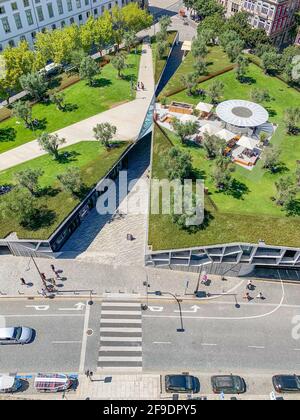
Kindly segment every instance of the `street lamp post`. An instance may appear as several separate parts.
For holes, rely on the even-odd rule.
[[[174,294],[170,292],[166,292],[156,291],[156,295],[161,296],[164,294],[167,294],[171,296],[175,299],[177,303],[179,308],[179,313],[181,326],[182,327],[177,329],[177,332],[184,332],[185,330],[183,324],[182,310],[181,305],[182,300],[180,299]]]
[[[37,264],[33,256],[31,256],[31,258],[38,272],[42,282],[45,288],[47,289],[47,285],[43,276],[40,270],[39,269]]]

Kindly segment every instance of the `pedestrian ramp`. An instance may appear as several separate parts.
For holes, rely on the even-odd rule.
[[[112,299],[104,301],[101,308],[100,331],[100,343],[97,368],[98,372],[109,371],[127,372],[136,371],[142,371],[142,312],[140,303],[124,299]]]

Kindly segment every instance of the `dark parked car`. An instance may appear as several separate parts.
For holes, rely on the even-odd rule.
[[[241,394],[246,392],[246,386],[245,382],[241,377],[233,375],[224,375],[220,376],[213,376],[211,379],[212,388],[214,393],[219,394],[223,393],[226,394]]]
[[[200,384],[199,379],[193,376],[189,375],[178,374],[180,375],[166,375],[165,378],[165,386],[166,392],[171,393],[175,392],[178,393],[198,393],[200,390]]]
[[[294,375],[277,375],[272,378],[274,388],[278,393],[289,392],[300,392],[300,376]]]

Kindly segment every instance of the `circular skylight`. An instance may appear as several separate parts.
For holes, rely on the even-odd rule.
[[[268,121],[269,115],[267,111],[260,105],[252,102],[241,100],[230,100],[222,103],[217,106],[216,111],[217,114],[220,119],[229,124],[240,127],[256,127],[262,125]]]

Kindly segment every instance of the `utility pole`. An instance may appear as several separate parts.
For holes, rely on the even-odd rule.
[[[33,256],[31,256],[31,258],[40,276],[42,282],[45,288],[47,289],[47,285],[41,272],[39,269],[37,264]]]

